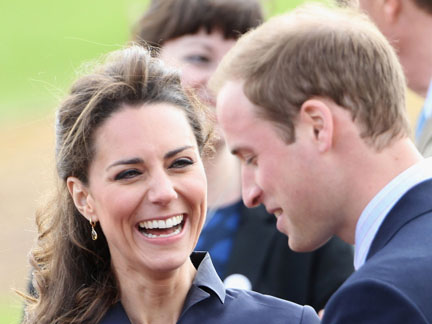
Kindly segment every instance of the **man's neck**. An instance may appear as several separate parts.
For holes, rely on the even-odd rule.
[[[356,225],[361,214],[369,202],[391,181],[401,173],[423,159],[410,139],[404,138],[397,140],[391,145],[378,153],[372,150],[364,150],[360,152],[361,156],[352,156],[357,162],[351,173],[350,189],[343,210],[346,216],[346,221],[337,233],[342,239],[349,243],[354,244]]]

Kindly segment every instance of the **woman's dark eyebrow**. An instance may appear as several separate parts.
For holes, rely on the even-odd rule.
[[[190,148],[194,148],[192,147],[194,146],[188,145],[173,150],[168,152],[164,155],[165,160],[166,159],[170,158],[183,151]]]
[[[106,170],[110,169],[112,167],[120,165],[125,165],[140,164],[144,163],[144,160],[140,158],[130,158],[132,159],[120,160],[115,162],[110,165],[106,168]],[[165,154],[164,157],[166,159],[170,158],[183,151],[190,148],[194,148],[192,147],[194,146],[188,145],[170,151]]]
[[[144,163],[144,160],[140,158],[131,158],[133,159],[121,160],[117,161],[107,167],[106,170],[110,169],[112,167],[119,165],[124,165],[139,164]]]

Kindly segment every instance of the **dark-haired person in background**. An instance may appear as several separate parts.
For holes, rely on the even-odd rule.
[[[352,247],[337,238],[332,239],[316,251],[308,253],[295,253],[287,246],[286,237],[275,229],[275,217],[267,212],[263,205],[253,209],[247,209],[241,201],[240,172],[238,162],[230,153],[221,135],[214,144],[216,152],[214,156],[204,160],[208,182],[209,210],[207,220],[197,246],[198,250],[209,251],[218,273],[228,286],[246,288],[275,296],[299,303],[311,305],[317,310],[322,309],[331,295],[353,271],[353,254]],[[214,107],[214,98],[209,94],[208,81],[223,57],[241,35],[260,24],[264,18],[259,1],[253,0],[153,0],[136,26],[133,39],[139,43],[149,44],[159,47],[161,58],[170,64],[181,69],[182,84],[188,89],[193,89],[204,103]]]

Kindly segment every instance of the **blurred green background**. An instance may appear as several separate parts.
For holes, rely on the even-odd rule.
[[[35,237],[33,214],[40,191],[45,188],[40,178],[46,175],[52,153],[52,116],[56,105],[62,97],[76,75],[76,70],[84,63],[97,58],[103,54],[121,47],[128,40],[131,27],[148,5],[146,0],[77,0],[73,1],[57,0],[47,0],[31,1],[0,1],[0,169],[0,177],[3,181],[0,187],[0,257],[1,261],[0,274],[0,324],[13,324],[18,323],[22,313],[22,303],[12,289],[25,289],[26,279],[29,269],[26,255]],[[283,12],[303,2],[302,0],[262,0],[268,15]]]
[[[2,1],[0,5],[1,18],[0,39],[0,115],[3,120],[22,118],[29,114],[45,112],[62,96],[63,91],[74,77],[74,72],[81,63],[96,57],[101,54],[120,47],[128,39],[130,27],[137,17],[146,7],[146,1],[130,0],[95,0],[87,1],[81,0],[69,1],[49,0],[29,1],[18,0],[14,1]]]
[[[0,5],[1,18],[0,39],[0,122],[26,118],[44,113],[58,102],[75,76],[74,71],[84,62],[98,57],[103,53],[119,48],[128,40],[130,28],[147,6],[147,0],[77,0],[73,1],[57,0],[49,0],[29,1],[18,0],[14,1],[2,1]],[[262,0],[269,14],[278,13],[294,7],[304,1],[298,0]]]

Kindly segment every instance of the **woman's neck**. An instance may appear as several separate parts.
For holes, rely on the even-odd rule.
[[[168,274],[162,276],[159,274],[155,277],[151,277],[136,273],[118,273],[121,295],[121,302],[132,324],[163,324],[176,323],[181,314],[182,309],[188,292],[191,286],[196,273],[196,270],[189,258],[188,261],[180,268]]]
[[[220,143],[220,146],[218,147],[214,156],[209,158],[204,161],[205,168],[208,181],[208,205],[209,209],[216,209],[227,206],[241,200],[241,193],[240,170],[239,163],[236,157],[230,153],[225,143]]]

